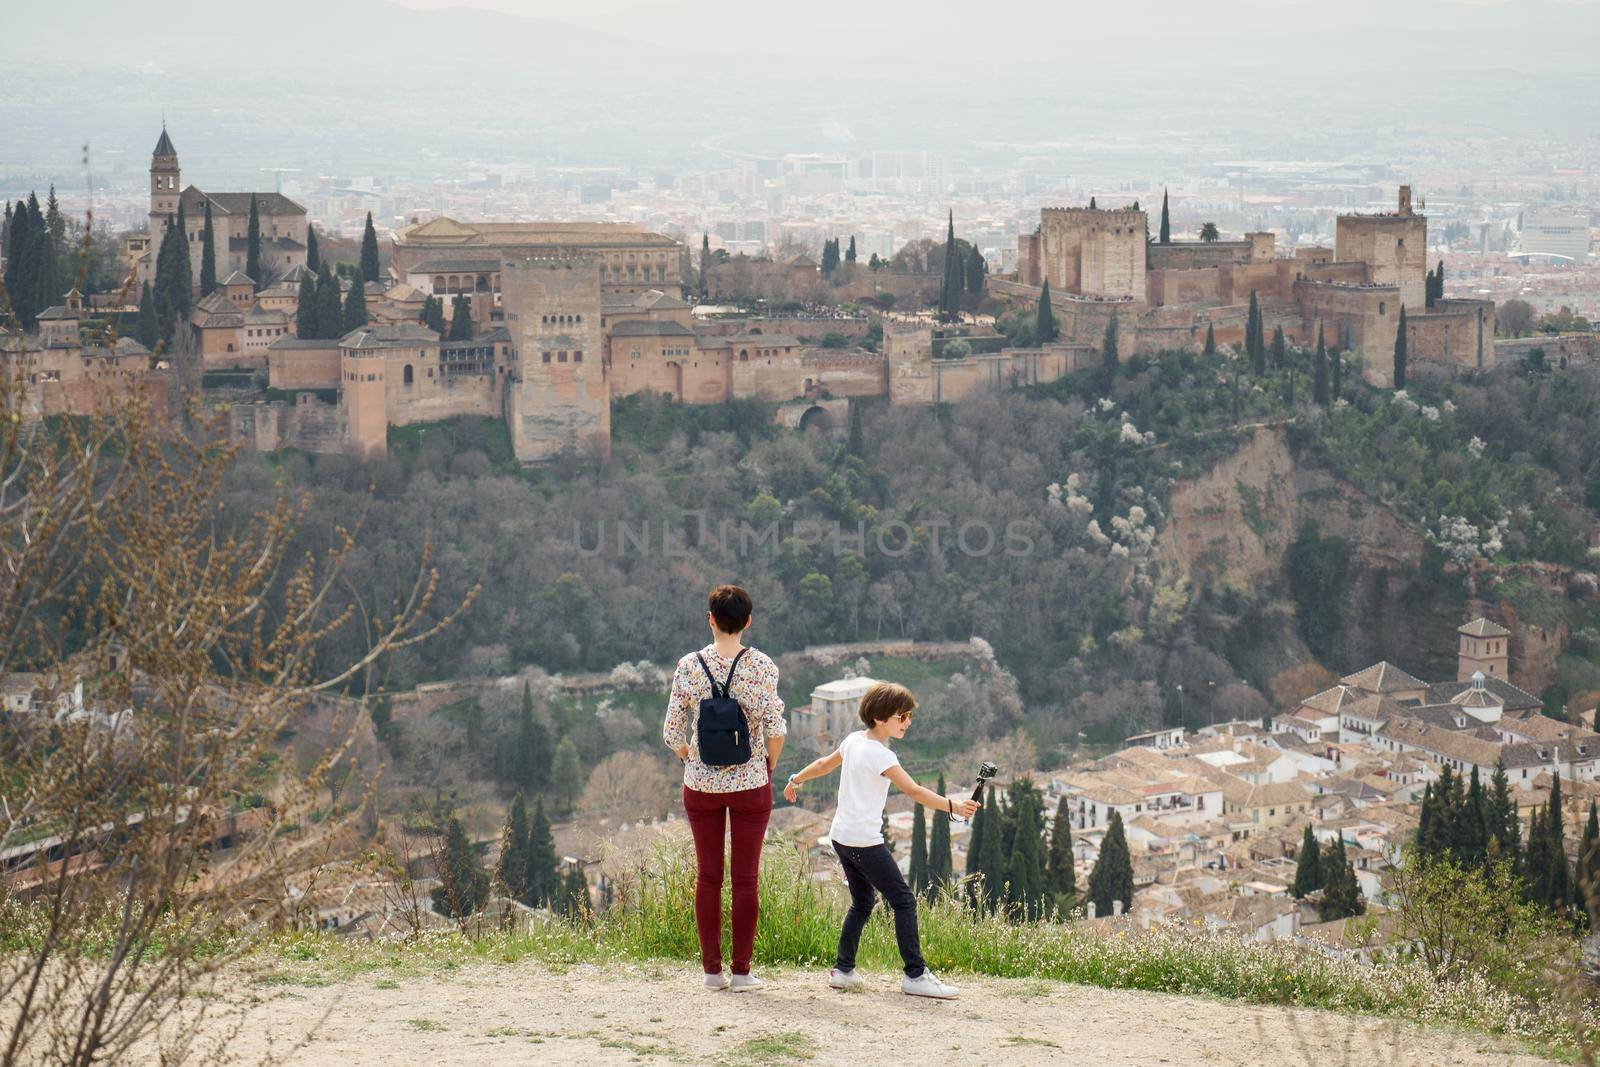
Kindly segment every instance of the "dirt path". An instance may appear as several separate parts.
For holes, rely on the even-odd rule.
[[[765,991],[740,995],[703,991],[693,968],[639,965],[603,970],[586,964],[563,972],[539,965],[476,966],[430,977],[389,979],[374,973],[318,987],[256,986],[241,1032],[228,1046],[247,1063],[275,1049],[274,1060],[293,1064],[368,1065],[627,1064],[942,1064],[1245,1065],[1341,1067],[1445,1063],[1455,1067],[1528,1067],[1548,1061],[1504,1051],[1492,1040],[1376,1020],[1036,981],[965,978],[958,1002],[910,999],[898,991],[898,976],[874,975],[865,994],[829,991],[816,971],[771,970]]]

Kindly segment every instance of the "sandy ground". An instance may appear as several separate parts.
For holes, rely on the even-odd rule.
[[[901,995],[897,975],[872,975],[865,993],[832,992],[817,972],[769,970],[764,991],[739,995],[701,990],[697,968],[641,965],[605,970],[586,965],[563,971],[536,964],[476,966],[429,977],[391,978],[370,974],[324,986],[263,985],[229,998],[248,1012],[227,1050],[240,1061],[384,1067],[548,1063],[581,1064],[897,1064],[1292,1065],[1326,1067],[1437,1064],[1465,1067],[1544,1064],[1549,1061],[1509,1051],[1493,1040],[1370,1019],[1037,981],[966,978],[956,1002],[934,1002]]]

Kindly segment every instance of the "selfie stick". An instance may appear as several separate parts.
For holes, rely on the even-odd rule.
[[[973,801],[980,801],[984,786],[987,781],[997,775],[998,769],[996,765],[991,762],[985,761],[980,767],[976,781],[976,786],[972,795]],[[952,821],[969,821],[952,816]]]

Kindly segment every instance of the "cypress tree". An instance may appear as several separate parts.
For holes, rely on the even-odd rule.
[[[142,284],[136,331],[136,336],[140,343],[153,352],[160,341],[160,323],[156,312],[155,303],[150,283],[147,281]]]
[[[1548,848],[1549,839],[1546,827],[1546,806],[1542,805],[1534,810],[1529,823],[1527,843],[1524,859],[1524,894],[1529,902],[1542,903],[1548,898],[1550,878]]]
[[[318,338],[333,340],[342,337],[344,316],[341,289],[338,281],[325,260],[321,266],[316,287],[317,306],[316,317]]]
[[[218,281],[217,277],[215,253],[215,237],[211,201],[207,199],[205,205],[205,211],[202,235],[202,248],[200,278],[200,288],[202,297],[208,295],[215,290]]]
[[[372,215],[369,210],[366,217],[362,241],[360,261],[362,280],[368,282],[381,282],[381,266],[378,242]]]
[[[576,747],[571,735],[562,737],[555,749],[552,766],[551,777],[555,794],[563,800],[565,810],[570,812],[573,803],[583,786],[581,764]]]
[[[1246,349],[1251,360],[1253,372],[1258,376],[1264,376],[1266,372],[1266,354],[1262,331],[1262,321],[1256,291],[1252,289],[1247,317],[1246,336]]]
[[[1442,259],[1436,267],[1435,295],[1436,299],[1443,299],[1445,295],[1444,291],[1445,277],[1445,268]]]
[[[531,790],[541,788],[549,774],[550,748],[548,733],[535,714],[530,685],[525,681],[515,740],[508,767],[510,778],[519,788]]]
[[[1275,328],[1271,346],[1271,352],[1274,368],[1280,370],[1284,368],[1286,355],[1286,342],[1281,325]]]
[[[488,880],[458,818],[452,816],[449,821],[444,844],[437,865],[437,875],[442,883],[431,893],[434,910],[447,917],[461,917],[475,913],[481,908],[488,892]]]
[[[1068,798],[1064,793],[1059,801],[1052,825],[1046,876],[1046,888],[1055,908],[1063,915],[1076,906],[1077,889],[1071,833],[1071,815]]]
[[[1328,362],[1322,327],[1319,323],[1318,338],[1314,367],[1314,401],[1326,409],[1330,404]]]
[[[1203,355],[1207,357],[1212,357],[1216,355],[1216,345],[1214,331],[1214,325],[1208,322],[1207,331],[1204,344]]]
[[[950,823],[949,814],[935,811],[932,816],[932,825],[930,829],[929,861],[929,885],[930,897],[948,890],[953,880],[953,865],[950,838]],[[937,792],[942,796],[946,795],[945,779],[942,771],[938,779]]]
[[[35,243],[32,231],[32,221],[27,206],[19,200],[9,228],[6,252],[5,284],[13,312],[24,330],[33,330],[35,307],[34,303],[37,279],[32,270]]]
[[[914,812],[909,870],[909,880],[912,891],[920,895],[925,895],[930,884],[926,835],[926,825],[923,805],[917,804]]]
[[[66,221],[59,204],[53,183],[49,188],[44,219],[47,236],[46,249],[46,265],[42,271],[47,289],[41,307],[52,305],[73,287],[74,271],[71,267],[70,257],[66,241]]]
[[[983,901],[985,910],[991,914],[997,911],[1005,899],[1006,857],[1005,835],[1008,828],[1014,830],[1014,823],[1008,823],[1002,804],[992,802],[984,808],[988,813],[980,863],[983,874]]]
[[[1035,331],[1036,343],[1041,345],[1050,343],[1057,339],[1058,332],[1051,305],[1048,278],[1044,278],[1037,308]]]
[[[303,272],[300,279],[296,312],[296,336],[301,339],[314,339],[320,337],[319,327],[319,303],[317,293],[317,284],[315,276],[309,270]]]
[[[523,794],[519,791],[515,795],[508,810],[506,822],[502,832],[501,850],[496,868],[496,877],[508,896],[512,899],[521,901],[527,894],[529,827]]]
[[[265,281],[261,259],[261,239],[258,200],[253,192],[251,196],[247,233],[246,274],[254,281],[257,292],[263,287]]]
[[[1013,812],[1014,832],[1013,844],[1008,854],[1006,900],[1009,912],[1018,918],[1033,922],[1043,916],[1045,904],[1045,871],[1047,860],[1043,832],[1042,797],[1029,780],[1022,788],[1013,787],[1019,795]]]
[[[1486,858],[1487,816],[1486,798],[1480,780],[1478,768],[1475,764],[1472,769],[1464,804],[1456,824],[1454,838],[1454,857],[1458,865],[1467,869],[1480,867]]]
[[[562,885],[558,910],[561,915],[570,920],[578,920],[584,918],[591,910],[592,904],[589,896],[587,880],[583,873],[581,864],[574,864],[569,869]]]
[[[526,895],[520,900],[531,907],[547,906],[555,894],[558,876],[556,852],[549,822],[546,816],[542,799],[536,802],[534,815],[529,825],[526,850],[527,870],[522,882]]]
[[[699,287],[702,293],[709,292],[709,275],[710,257],[709,238],[708,233],[703,233],[702,247],[700,261]]]
[[[314,224],[308,222],[306,238],[306,260],[305,265],[308,271],[315,273],[320,272],[322,263],[318,241],[315,231]]]
[[[849,406],[850,412],[847,451],[849,455],[859,458],[865,458],[864,431],[860,404],[852,401]]]
[[[1321,869],[1319,843],[1309,823],[1305,829],[1300,851],[1297,860],[1296,872],[1291,891],[1292,895],[1297,899],[1302,899],[1306,896],[1323,888],[1323,878]]]
[[[444,338],[447,331],[444,316],[442,297],[436,296],[430,296],[425,302],[423,314],[424,318],[424,324]]]
[[[845,263],[854,264],[857,259],[856,239],[853,234],[850,238],[848,247],[845,254]]]
[[[189,312],[191,290],[188,251],[181,205],[176,219],[169,215],[167,227],[157,254],[154,300],[160,329],[160,339],[170,344],[179,325],[186,320]]]
[[[1113,812],[1107,831],[1103,839],[1098,857],[1088,879],[1088,898],[1095,906],[1097,918],[1114,914],[1113,901],[1120,901],[1125,910],[1130,909],[1133,895],[1133,875],[1130,855],[1120,813]]]
[[[1239,422],[1241,411],[1241,404],[1240,381],[1241,370],[1236,361],[1233,368],[1231,398],[1231,421],[1235,423]]]
[[[464,294],[457,294],[453,301],[449,336],[449,340],[470,340],[473,335],[472,313],[470,299]]]
[[[1089,204],[1089,210],[1097,210],[1097,206],[1095,198],[1092,195]]]
[[[352,281],[351,287],[344,304],[342,326],[344,333],[367,326],[368,314],[365,296],[365,284],[359,277]]]
[[[1332,921],[1360,914],[1366,909],[1352,865],[1347,856],[1342,836],[1333,842],[1322,865],[1325,883],[1320,910],[1323,921]]]
[[[949,215],[946,244],[944,251],[944,266],[939,308],[941,320],[950,321],[957,317],[960,308],[961,294],[964,288],[961,271],[960,258],[953,227],[953,209]]]
[[[1514,874],[1520,875],[1522,868],[1520,841],[1520,825],[1515,802],[1511,795],[1503,760],[1497,760],[1488,795],[1486,820],[1489,830],[1488,852],[1491,858],[1508,861]]]
[[[1394,348],[1393,365],[1393,388],[1400,391],[1406,387],[1407,338],[1407,317],[1406,310],[1402,304]]]
[[[969,250],[964,271],[966,289],[969,294],[982,294],[986,288],[987,269],[986,261],[976,245],[971,245]]]
[[[1168,194],[1164,188],[1159,231],[1159,244],[1166,245],[1171,243],[1171,236]]]
[[[1560,770],[1554,774],[1545,827],[1547,836],[1548,890],[1546,902],[1552,909],[1558,911],[1566,907],[1571,898],[1571,883],[1565,847],[1564,809],[1561,794]]]
[[[1433,850],[1435,835],[1434,825],[1435,809],[1432,790],[1432,783],[1425,783],[1425,788],[1419,811],[1419,822],[1415,842],[1415,846],[1420,855],[1430,858],[1438,858]]]
[[[1574,875],[1574,902],[1579,918],[1585,922],[1590,922],[1600,908],[1600,846],[1600,815],[1595,801],[1591,800],[1588,818],[1581,836]]]
[[[1331,401],[1336,404],[1342,397],[1342,383],[1343,367],[1342,354],[1336,346],[1330,350],[1331,374]]]
[[[1118,332],[1117,317],[1114,312],[1109,318],[1103,337],[1102,359],[1103,391],[1109,392],[1116,377],[1118,365]]]

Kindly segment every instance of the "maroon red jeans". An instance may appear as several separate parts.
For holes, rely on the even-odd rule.
[[[771,783],[738,792],[710,793],[683,787],[683,799],[696,853],[697,874],[694,906],[697,932],[701,947],[703,971],[709,975],[722,972],[721,933],[722,919],[721,898],[724,869],[724,840],[731,833],[732,872],[731,876],[732,918],[731,971],[735,974],[749,974],[758,914],[758,873],[763,839],[773,806]]]

